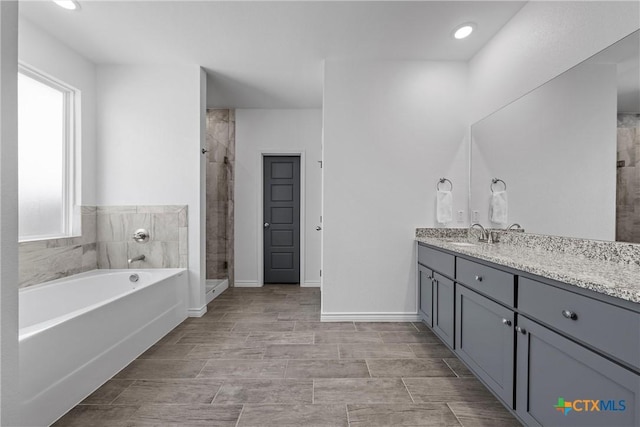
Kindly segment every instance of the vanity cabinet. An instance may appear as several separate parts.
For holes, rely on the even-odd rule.
[[[640,426],[640,308],[584,291],[559,282],[545,279],[518,270],[449,251],[418,245],[420,315],[426,324],[513,413],[527,426]]]
[[[419,264],[418,266],[419,282],[419,313],[424,323],[431,327],[433,326],[433,271]]]
[[[456,340],[455,353],[508,405],[513,408],[514,364],[514,312],[463,286],[457,286],[456,291]]]
[[[529,426],[592,426],[596,427],[635,426],[640,424],[640,402],[639,398],[640,376],[535,322],[520,315],[517,321],[517,367],[516,414]],[[556,408],[568,403],[573,407],[565,413],[565,408]]]

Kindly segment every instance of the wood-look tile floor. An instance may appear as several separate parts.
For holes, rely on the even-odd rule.
[[[55,426],[428,426],[517,426],[521,425],[437,338],[424,325],[417,323],[320,323],[320,294],[319,289],[285,285],[268,285],[263,288],[230,288],[209,305],[207,314],[201,318],[189,318],[58,421]]]

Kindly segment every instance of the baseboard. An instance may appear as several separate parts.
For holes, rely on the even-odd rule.
[[[301,282],[300,287],[319,287],[321,286],[321,282],[319,281],[306,281],[302,283]]]
[[[223,292],[227,289],[229,288],[229,283],[228,279],[225,279],[210,290],[206,293],[206,303],[208,304],[216,298]]]
[[[263,285],[258,283],[257,281],[243,281],[235,280],[234,283],[234,287],[262,287]]]
[[[201,317],[207,312],[207,308],[206,304],[200,308],[188,308],[187,313],[188,317]]]
[[[351,313],[347,312],[341,313],[321,313],[321,322],[328,322],[352,321],[371,322],[417,322],[421,320],[420,315],[416,313],[396,313],[374,312]]]

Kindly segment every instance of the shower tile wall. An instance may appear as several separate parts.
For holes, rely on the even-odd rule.
[[[23,242],[19,243],[19,287],[24,287],[68,276],[97,268],[96,219],[96,206],[81,206],[80,211],[82,235],[77,237]]]
[[[98,268],[107,269],[129,268],[127,260],[138,255],[145,255],[145,260],[136,262],[130,267],[135,268],[188,268],[187,213],[187,206],[110,206],[97,208],[97,230]],[[135,230],[141,228],[148,229],[150,236],[149,242],[141,243],[133,241],[132,236]]]
[[[617,159],[619,163],[617,170],[616,240],[620,241],[640,243],[640,114],[620,114],[618,118],[617,143]],[[623,160],[624,166],[620,165]]]
[[[233,219],[234,215],[233,176],[235,160],[235,110],[223,109],[212,109],[207,111],[207,149],[206,194],[207,198],[206,231],[206,279],[221,279],[228,278],[231,286],[233,282]]]

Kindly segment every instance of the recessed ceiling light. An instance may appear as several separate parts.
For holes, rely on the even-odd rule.
[[[65,9],[70,10],[79,10],[80,6],[78,2],[74,0],[53,0],[57,5]]]
[[[467,37],[473,32],[475,28],[475,24],[471,23],[466,23],[459,26],[455,29],[453,33],[453,37],[456,39],[463,39]]]

